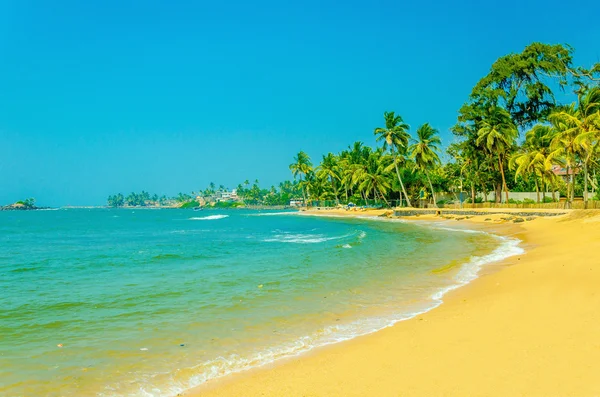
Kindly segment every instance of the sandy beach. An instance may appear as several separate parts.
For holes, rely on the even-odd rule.
[[[434,310],[375,333],[315,350],[307,355],[226,377],[185,393],[187,396],[600,396],[600,266],[600,211],[588,210],[562,211],[565,215],[534,218],[519,224],[506,219],[507,214],[495,214],[488,210],[481,210],[491,213],[468,218],[452,215],[447,220],[430,214],[406,219],[441,221],[519,238],[526,253],[488,266],[477,280],[446,295],[443,304]],[[347,216],[381,215],[381,212],[319,211],[314,213]]]

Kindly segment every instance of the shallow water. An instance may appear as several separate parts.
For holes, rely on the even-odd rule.
[[[296,213],[275,213],[238,210],[220,211],[112,209],[58,210],[54,211],[0,212],[0,369],[0,394],[10,396],[46,395],[51,396],[170,396],[212,378],[303,352],[315,347],[371,332],[438,305],[444,292],[472,279],[482,264],[515,253],[515,243],[483,233],[469,233],[398,222],[301,216]]]

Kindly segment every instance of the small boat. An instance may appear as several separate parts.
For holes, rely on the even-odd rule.
[[[201,207],[194,207],[193,210],[196,211],[200,211],[204,209]]]

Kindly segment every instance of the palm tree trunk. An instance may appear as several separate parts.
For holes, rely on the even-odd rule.
[[[427,172],[426,175],[426,176],[428,180],[431,190],[432,194],[433,202],[434,207],[437,208],[437,203],[434,190],[432,184],[432,183],[428,174]]]
[[[475,188],[475,184],[472,180],[471,185],[471,200],[472,208],[475,208],[476,194]]]
[[[509,194],[508,189],[506,183],[504,171],[503,167],[503,163],[500,155],[499,158],[499,163],[502,179],[503,188],[505,192],[506,198],[506,203],[508,203],[509,199]]]
[[[394,150],[393,154],[395,170],[403,193],[405,197],[407,204],[408,207],[412,207],[411,206],[410,200],[407,194],[398,169],[397,162],[397,157],[395,152]]]
[[[335,183],[335,179],[334,181],[333,177],[329,177],[331,178],[332,187],[334,191],[334,193],[336,200],[336,205],[339,205],[339,201],[338,192]]]
[[[584,209],[588,209],[588,191],[587,193],[588,187],[588,177],[587,158],[583,165],[584,171]]]
[[[302,185],[301,190],[302,190],[303,200],[304,207],[308,207],[306,199],[306,195],[305,193],[304,186]],[[300,184],[302,184],[302,180],[302,176],[300,174]]]
[[[566,197],[565,204],[564,208],[570,208],[569,204],[570,196],[570,183],[569,170],[570,168],[568,164],[567,163],[566,172],[567,177],[566,180]]]
[[[538,182],[537,176],[534,173],[535,189],[536,187],[537,202],[539,205],[540,201],[540,194]]]
[[[380,191],[380,196],[385,203],[386,207],[389,207],[389,204],[385,197],[385,195],[380,189],[379,193]]]
[[[596,192],[595,184],[596,183],[595,181],[593,185],[592,183],[592,197],[594,198],[596,197],[595,190]],[[596,172],[594,169],[593,174],[593,180],[596,181]],[[596,207],[595,204],[594,207]]]
[[[541,181],[541,185],[543,190],[542,191],[542,202],[545,203],[546,199],[547,183],[545,182],[543,174],[540,175]]]

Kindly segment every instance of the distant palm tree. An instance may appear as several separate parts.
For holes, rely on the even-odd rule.
[[[303,176],[307,174],[312,171],[312,164],[309,156],[305,152],[301,151],[294,157],[294,163],[290,164],[289,167],[294,177],[294,178],[299,177],[301,187],[305,206],[307,202],[306,199],[306,188],[305,184],[302,184]]]
[[[497,159],[502,179],[502,186],[506,196],[506,201],[508,204],[508,189],[505,176],[504,166],[508,153],[518,137],[518,130],[509,113],[505,109],[495,106],[490,109],[481,122],[478,130],[476,144],[484,147],[490,155],[496,157]]]
[[[415,169],[421,171],[425,174],[431,189],[434,205],[437,206],[436,198],[432,183],[430,178],[429,173],[436,165],[440,164],[440,160],[437,152],[439,152],[441,143],[438,130],[433,128],[429,123],[426,123],[417,129],[417,138],[409,149],[410,155],[415,163]]]
[[[383,147],[385,151],[388,147],[390,149],[393,159],[394,166],[400,185],[408,206],[411,206],[410,200],[406,192],[398,167],[398,156],[401,156],[405,154],[408,147],[408,143],[410,137],[408,133],[409,126],[403,120],[401,116],[397,115],[393,112],[384,112],[385,127],[381,127],[375,128],[374,133],[378,142],[383,140]]]

